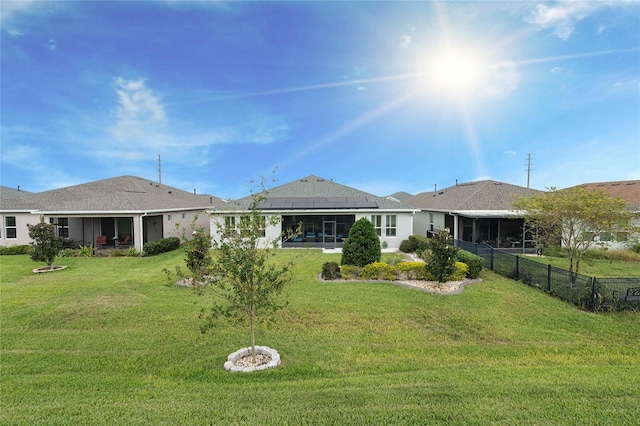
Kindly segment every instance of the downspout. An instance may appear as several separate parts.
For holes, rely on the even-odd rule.
[[[459,235],[459,226],[458,221],[459,219],[458,214],[451,212],[453,213],[449,213],[453,216],[454,220],[454,227],[453,238],[457,240],[459,240],[460,239],[458,233]]]
[[[148,212],[144,212],[140,217],[140,238],[138,242],[136,243],[138,251],[141,252],[143,251],[144,231],[143,220],[144,217],[148,215]]]

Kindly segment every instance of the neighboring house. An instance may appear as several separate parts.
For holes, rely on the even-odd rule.
[[[413,234],[413,216],[418,210],[400,202],[377,196],[312,175],[305,178],[265,190],[265,200],[258,206],[264,216],[277,215],[280,219],[278,225],[265,228],[263,242],[277,240],[284,230],[295,230],[301,225],[302,234],[289,241],[278,241],[284,247],[318,247],[331,248],[342,247],[343,240],[347,237],[350,229],[354,222],[363,217],[372,221],[383,245],[391,249],[399,248],[401,241]],[[239,213],[249,211],[253,198],[249,196],[229,204],[229,206],[211,210],[211,235],[214,240],[218,240],[223,223],[227,228],[237,223]]]
[[[0,200],[7,200],[13,198],[20,197],[26,195],[32,194],[31,192],[25,191],[20,189],[19,187],[16,189],[4,186],[0,186]]]
[[[198,195],[135,176],[121,176],[113,178],[1,200],[0,211],[2,222],[0,245],[5,246],[30,243],[26,224],[36,224],[41,220],[56,225],[57,235],[67,238],[67,244],[88,246],[125,247],[132,246],[141,251],[144,243],[172,236],[190,236],[191,232],[185,232],[194,220],[198,226],[209,227],[209,218],[202,211],[223,205],[224,201],[216,197],[205,195]]]
[[[640,180],[631,180],[625,181],[603,182],[582,184],[577,186],[590,190],[603,192],[613,198],[619,198],[627,202],[631,211],[637,215],[633,225],[636,230],[640,228]],[[599,241],[607,248],[624,248],[629,241],[640,241],[640,233],[637,231],[631,235],[627,232],[622,232],[615,241],[610,235],[602,235],[598,236]]]
[[[486,244],[499,248],[516,248],[522,250],[535,247],[535,235],[524,227],[524,219],[513,210],[512,203],[517,196],[530,196],[542,193],[542,191],[527,188],[491,180],[480,181],[458,184],[438,191],[421,193],[404,200],[405,204],[422,210],[414,218],[414,229],[416,234],[427,236],[444,228],[449,228],[453,237],[460,240]]]

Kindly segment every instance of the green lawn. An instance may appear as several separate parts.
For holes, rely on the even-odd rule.
[[[584,259],[580,261],[579,269],[579,273],[588,276],[602,278],[621,278],[640,277],[640,262],[627,262],[618,260],[596,259]],[[569,259],[565,257],[554,257],[548,256],[540,257],[528,256],[527,258],[567,270],[569,267]]]
[[[179,251],[150,258],[66,258],[55,261],[70,266],[65,271],[36,275],[30,271],[38,265],[25,256],[0,256],[1,394],[0,424],[168,424],[339,424],[532,424],[637,425],[640,418],[640,315],[630,312],[602,314],[587,313],[532,288],[485,271],[483,283],[467,287],[461,294],[450,296],[427,293],[385,283],[319,282],[316,278],[324,261],[340,261],[339,255],[325,255],[315,250],[284,250],[279,260],[298,256],[293,283],[288,292],[289,308],[279,313],[274,324],[258,330],[257,343],[278,349],[283,365],[273,370],[250,373],[228,373],[222,366],[228,354],[249,343],[245,327],[221,322],[211,333],[200,335],[198,313],[209,299],[184,288],[168,285],[162,270],[182,262],[185,252]]]

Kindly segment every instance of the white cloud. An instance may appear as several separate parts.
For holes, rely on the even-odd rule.
[[[400,37],[400,40],[399,46],[401,49],[405,49],[409,48],[412,44],[412,38],[410,35],[406,34],[405,34]]]
[[[562,67],[554,67],[550,69],[550,72],[553,73],[560,73],[564,71]]]
[[[10,28],[5,31],[11,36],[11,37],[16,38],[20,37],[24,35],[23,31],[18,28]]]
[[[504,151],[504,154],[506,155],[515,156],[517,154],[516,151],[511,150],[508,150]]]
[[[573,33],[578,22],[585,18],[608,4],[605,2],[572,2],[557,2],[552,5],[538,4],[529,16],[524,20],[536,26],[538,30],[547,29],[551,29],[556,36],[563,40],[568,40]]]
[[[55,51],[57,48],[57,40],[55,39],[50,39],[47,44],[48,47],[50,51]]]
[[[157,129],[165,124],[166,117],[163,105],[159,97],[153,91],[146,87],[146,83],[145,79],[129,80],[117,76],[113,81],[112,85],[118,97],[118,106],[116,112],[116,124],[111,133],[119,139],[125,139],[147,132],[151,129]]]
[[[510,61],[503,61],[490,66],[486,81],[479,91],[480,95],[485,98],[504,98],[517,89],[522,74],[518,71],[515,63]]]

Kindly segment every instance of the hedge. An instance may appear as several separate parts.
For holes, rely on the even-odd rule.
[[[483,258],[472,253],[464,250],[459,250],[456,256],[457,261],[465,263],[468,267],[467,278],[474,279],[478,278],[482,269],[484,260]]]
[[[0,255],[13,255],[30,254],[33,248],[29,245],[13,245],[15,246],[1,247],[0,248]]]
[[[143,248],[143,252],[145,256],[151,256],[175,250],[180,247],[180,239],[176,237],[170,237],[168,238],[164,238],[156,241],[150,242],[145,244]]]

